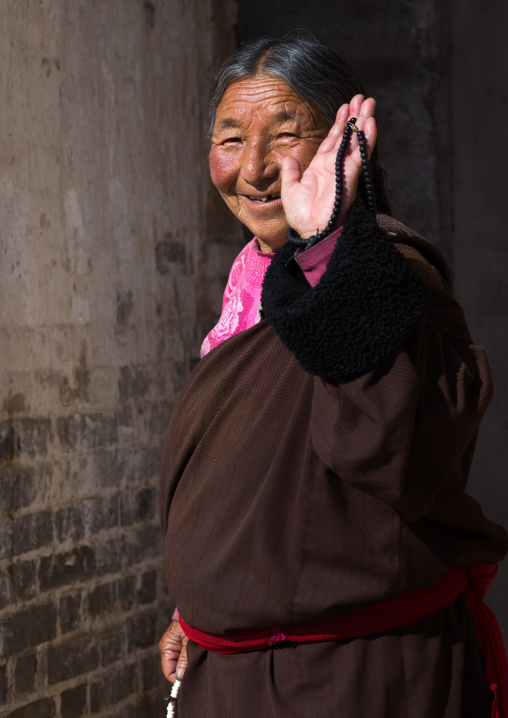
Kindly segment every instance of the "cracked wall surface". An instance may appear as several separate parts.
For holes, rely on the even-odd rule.
[[[230,265],[241,245],[241,236],[207,177],[206,103],[212,72],[234,46],[235,5],[228,0],[75,0],[19,0],[0,3],[0,701],[0,717],[161,716],[163,691],[156,645],[172,614],[161,573],[161,535],[155,506],[161,444],[174,400],[199,352],[200,340],[217,315]]]

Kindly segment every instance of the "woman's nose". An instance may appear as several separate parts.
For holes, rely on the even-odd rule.
[[[272,179],[277,175],[279,169],[275,161],[268,148],[261,142],[247,142],[244,151],[242,160],[241,175],[244,180],[252,185],[257,185],[267,180]]]

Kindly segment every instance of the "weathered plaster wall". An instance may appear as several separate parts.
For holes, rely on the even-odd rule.
[[[508,459],[508,285],[505,278],[508,270],[508,248],[505,225],[506,167],[508,163],[508,125],[504,119],[508,93],[508,5],[491,0],[480,5],[469,0],[455,0],[452,4],[431,0],[367,0],[361,3],[295,0],[290,4],[277,0],[238,1],[238,33],[240,42],[262,35],[280,36],[298,27],[310,31],[349,61],[378,103],[381,157],[390,177],[395,214],[444,250],[454,272],[457,294],[464,305],[474,338],[486,347],[492,365],[496,397],[484,420],[468,490],[481,502],[488,516],[508,526],[508,492],[506,474]],[[494,607],[508,644],[508,560],[501,564],[499,577],[488,593],[488,602]]]
[[[225,278],[238,247],[238,228],[230,222],[207,178],[205,108],[211,72],[233,46],[234,3],[229,0],[13,0],[0,3],[0,707],[1,717],[162,716],[157,642],[169,619],[169,605],[160,570],[161,537],[156,514],[156,487],[161,444],[174,399],[199,351],[199,339],[218,311]]]

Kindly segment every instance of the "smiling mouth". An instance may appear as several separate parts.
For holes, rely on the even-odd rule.
[[[250,200],[257,203],[266,203],[281,199],[279,194],[270,194],[272,195],[258,196],[252,196],[246,195],[248,198]]]

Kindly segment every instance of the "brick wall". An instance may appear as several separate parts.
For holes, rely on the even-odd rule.
[[[157,643],[170,618],[171,604],[161,576],[161,533],[158,525],[156,491],[161,445],[174,400],[198,352],[200,339],[218,311],[225,278],[240,241],[238,229],[229,219],[207,178],[204,114],[211,71],[233,47],[233,0],[107,0],[21,0],[0,4],[0,496],[0,716],[39,718],[93,716],[162,716],[165,688],[160,674]]]

